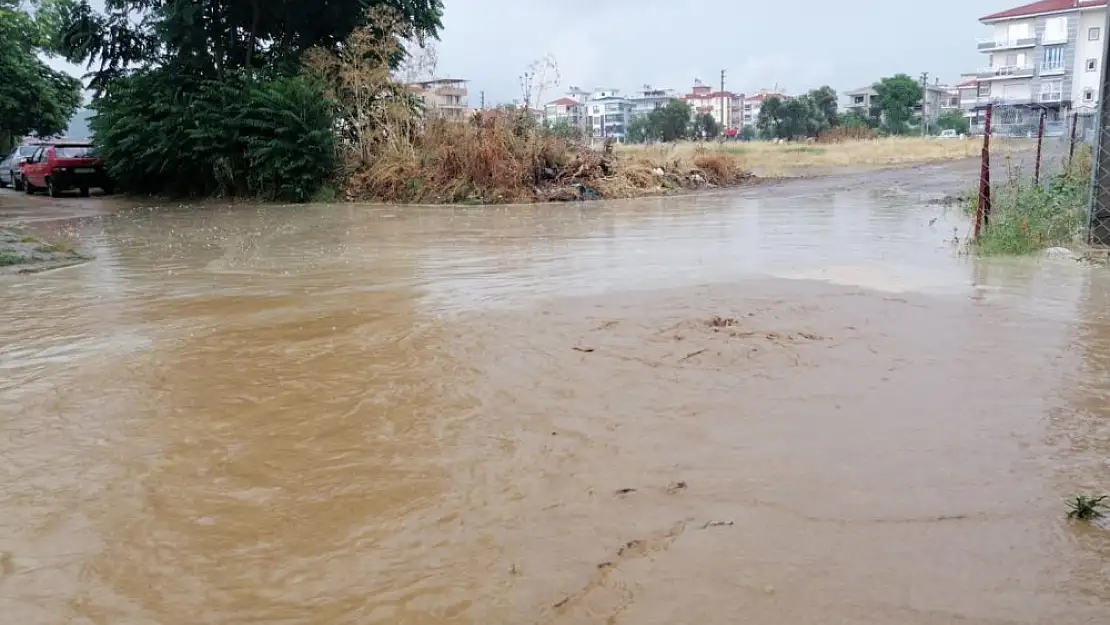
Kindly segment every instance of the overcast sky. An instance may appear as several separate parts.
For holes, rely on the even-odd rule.
[[[789,2],[709,0],[446,0],[440,46],[438,75],[470,79],[471,106],[479,105],[479,92],[485,91],[487,105],[521,97],[519,76],[532,61],[550,54],[556,60],[562,84],[544,94],[544,100],[555,99],[567,86],[608,86],[631,92],[644,83],[687,91],[696,77],[718,86],[721,68],[727,70],[726,89],[747,93],[777,85],[792,95],[827,83],[840,92],[873,83],[877,78],[899,72],[917,77],[922,71],[953,84],[961,74],[987,64],[986,55],[976,52],[975,39],[985,35],[985,27],[976,20],[983,15],[1027,3],[1021,0],[934,0],[926,3],[891,0],[794,0]],[[54,65],[80,75],[80,69],[55,60]]]

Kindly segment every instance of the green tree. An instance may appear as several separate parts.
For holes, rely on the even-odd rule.
[[[767,98],[760,109],[757,125],[763,137],[769,139],[782,139],[791,140],[806,137],[813,137],[832,126],[825,115],[809,94],[784,100],[774,96]]]
[[[783,100],[777,96],[771,96],[764,99],[757,118],[756,125],[761,137],[765,139],[775,139],[780,138],[780,132],[779,127],[782,116]]]
[[[837,92],[827,85],[810,91],[807,96],[810,100],[822,119],[821,125],[826,129],[836,126],[839,122],[838,109],[838,97]]]
[[[720,133],[720,129],[719,125],[713,116],[708,113],[702,113],[695,118],[694,125],[693,136],[708,140],[717,138]]]
[[[379,41],[434,37],[440,26],[442,0],[117,0],[105,0],[103,13],[93,9],[87,0],[57,0],[57,33],[52,45],[69,60],[89,67],[96,114],[90,123],[94,137],[121,189],[178,195],[254,195],[269,199],[304,201],[335,171],[337,160],[336,130],[350,140],[353,121],[338,114],[337,101],[347,94],[326,89],[337,77],[323,72],[304,77],[303,61],[310,50],[338,58],[344,54],[382,55],[367,60],[385,74],[403,58],[402,45],[349,47],[353,34]],[[381,99],[399,99],[377,87],[362,103],[377,105]]]
[[[374,7],[386,7],[398,13],[405,28],[399,35],[418,40],[435,36],[441,26],[442,0],[219,0],[106,0],[104,13],[94,10],[87,0],[70,0],[58,12],[59,31],[55,47],[72,62],[82,62],[93,68],[92,87],[99,90],[109,81],[126,73],[129,66],[177,66],[203,78],[217,77],[230,70],[263,67],[288,75],[298,72],[301,55],[313,48],[336,50],[357,27],[370,26],[366,17]],[[392,60],[395,65],[403,59],[400,52]]]
[[[751,141],[757,138],[756,128],[749,124],[744,126],[741,130],[740,135],[740,139],[744,141]]]
[[[0,150],[6,151],[24,135],[50,136],[62,133],[81,103],[81,83],[76,78],[50,68],[39,57],[39,53],[49,48],[53,24],[49,19],[52,3],[47,0],[24,2],[20,0],[0,0]]]
[[[878,110],[870,111],[866,111],[861,108],[852,108],[839,116],[839,125],[852,127],[877,128],[879,125]]]
[[[945,113],[939,116],[932,126],[938,133],[943,130],[954,130],[958,133],[963,134],[967,134],[970,129],[969,119],[960,111],[954,110]]]
[[[914,79],[905,74],[897,74],[883,79],[873,85],[876,94],[875,99],[882,116],[884,129],[892,134],[906,134],[909,130],[909,123],[913,117],[914,107],[920,105],[923,92],[921,85]]]
[[[666,142],[670,142],[687,138],[692,116],[692,110],[687,103],[681,100],[672,100],[663,106],[655,109],[648,114],[648,138]]]
[[[626,140],[631,143],[643,143],[647,141],[651,138],[651,131],[648,116],[635,116],[630,120],[626,129]]]

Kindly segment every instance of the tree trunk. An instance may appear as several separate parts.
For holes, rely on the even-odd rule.
[[[251,0],[252,15],[252,19],[249,38],[246,43],[247,47],[245,65],[248,70],[251,69],[252,59],[255,47],[258,23],[260,18],[260,10],[258,0]]]

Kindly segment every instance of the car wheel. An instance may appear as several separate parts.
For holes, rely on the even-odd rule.
[[[0,189],[8,187],[9,181],[10,180],[6,180],[3,175],[0,175]]]
[[[46,180],[47,187],[46,187],[48,195],[53,198],[56,198],[60,196],[60,192],[56,188],[52,179],[48,177]]]
[[[35,189],[24,176],[22,179],[22,185],[23,189],[27,195],[33,194]]]
[[[80,190],[80,196],[83,197],[89,197],[90,193],[90,191],[88,187],[81,187]]]
[[[17,177],[12,173],[11,177],[13,181],[13,186],[16,191],[23,191],[25,187],[23,183],[22,177]]]

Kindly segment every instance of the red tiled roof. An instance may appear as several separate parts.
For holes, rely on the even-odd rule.
[[[971,79],[956,85],[957,90],[959,88],[974,87],[978,85],[980,82],[976,79]]]
[[[1107,4],[1107,0],[1041,0],[982,17],[979,21],[988,21],[1029,16],[1041,14],[1067,11],[1071,10],[1104,6]]]
[[[786,94],[772,93],[759,93],[746,98],[747,101],[762,101],[769,97],[777,97],[781,99],[784,99],[788,97]]]
[[[551,102],[547,103],[547,106],[572,106],[580,104],[579,102],[573,99],[564,97]]]

